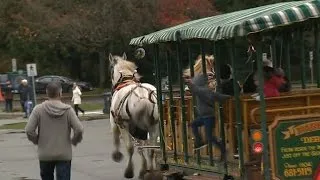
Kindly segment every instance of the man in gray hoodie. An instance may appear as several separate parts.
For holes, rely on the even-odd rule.
[[[60,83],[49,83],[46,89],[46,92],[49,99],[41,104],[37,105],[33,110],[29,118],[29,120],[25,128],[28,139],[34,144],[38,146],[38,156],[40,163],[40,173],[42,180],[54,180],[54,171],[56,168],[56,176],[57,180],[70,180],[71,176],[72,145],[76,146],[82,139],[83,127],[79,119],[76,115],[72,107],[69,105],[62,103],[60,99],[62,94],[62,89]],[[73,129],[73,136],[71,139],[71,129]]]
[[[196,108],[198,116],[196,120],[192,121],[191,125],[193,133],[195,137],[195,150],[197,150],[208,145],[207,141],[213,143],[213,145],[217,145],[220,149],[222,154],[226,153],[224,147],[220,141],[218,141],[216,137],[212,135],[213,130],[215,123],[215,101],[221,102],[229,98],[231,96],[222,94],[215,92],[208,87],[208,80],[207,76],[201,74],[201,75],[196,76],[191,80],[186,78],[186,82],[188,85],[190,90],[196,98]],[[205,125],[205,131],[207,142],[202,142],[199,132],[198,128]],[[213,78],[212,76],[208,78]],[[221,157],[223,158],[223,154]]]

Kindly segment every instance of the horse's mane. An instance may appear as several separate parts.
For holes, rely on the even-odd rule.
[[[202,74],[202,55],[200,54],[197,58],[194,65],[194,71],[195,75],[200,74]],[[213,55],[205,55],[206,64],[206,68],[207,72],[211,72],[213,67],[214,70],[214,59]],[[183,76],[188,76],[190,77],[191,75],[190,68],[186,68],[188,69],[185,69],[183,74],[185,75]]]
[[[117,66],[119,71],[121,71],[123,76],[125,77],[128,76],[133,76],[131,75],[135,74],[135,76],[138,80],[142,77],[137,73],[139,72],[135,72],[137,69],[138,68],[134,62],[128,60],[124,60],[123,58],[119,56],[115,56],[115,57],[117,60],[116,66]]]
[[[137,69],[137,68],[136,64],[128,60],[123,60],[120,56],[117,60],[117,66],[118,64],[121,68],[129,70],[133,72]]]
[[[211,72],[214,73],[214,65],[215,65],[214,61],[214,57],[215,56],[206,54],[205,56],[206,66],[206,71],[207,73]],[[194,75],[198,75],[203,73],[202,68],[202,55],[200,54],[197,58],[194,65]],[[216,79],[212,79],[208,81],[208,87],[214,91],[216,90]],[[184,70],[183,75],[186,77],[191,77],[191,73],[190,68],[188,68]]]

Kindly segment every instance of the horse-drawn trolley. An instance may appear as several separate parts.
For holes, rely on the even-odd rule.
[[[319,178],[320,134],[320,76],[319,36],[320,24],[320,0],[306,0],[280,3],[199,19],[132,39],[130,45],[151,49],[154,57],[158,111],[160,118],[160,136],[161,152],[157,162],[162,168],[182,171],[190,178],[195,177],[194,173],[218,178],[260,180],[258,179],[307,180]],[[207,147],[194,151],[194,137],[190,126],[197,117],[196,108],[196,100],[193,92],[188,90],[183,78],[186,73],[192,77],[202,74],[214,76],[208,81],[213,91],[226,94],[229,89],[222,86],[227,82],[233,89],[227,93],[232,97],[223,102],[216,102],[215,107],[215,124],[212,136],[218,136],[227,151],[223,154],[214,146],[210,142]],[[278,92],[268,94],[273,75],[282,77],[287,86],[282,90],[275,84]],[[160,82],[163,77],[168,77],[168,89],[163,89]],[[230,72],[226,74],[226,65],[232,67]],[[224,160],[220,162],[220,156],[225,156]]]

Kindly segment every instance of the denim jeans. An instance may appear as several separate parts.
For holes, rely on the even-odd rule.
[[[195,142],[198,147],[202,142],[201,137],[201,136],[199,133],[199,127],[204,126],[205,126],[205,133],[207,141],[207,142],[211,142],[213,145],[217,145],[220,147],[221,147],[221,143],[218,141],[216,137],[212,135],[213,130],[215,123],[215,118],[213,117],[204,117],[206,118],[201,117],[193,121],[191,125],[193,133],[195,137]]]
[[[56,180],[70,180],[71,178],[71,161],[40,161],[40,171],[41,179],[44,180],[54,180],[54,170],[56,170]]]
[[[12,104],[13,100],[11,99],[6,99],[5,102],[5,111],[8,112],[12,112],[13,106]]]

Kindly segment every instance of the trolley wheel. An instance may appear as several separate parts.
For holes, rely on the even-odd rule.
[[[224,176],[223,180],[234,180],[234,177],[229,175],[224,175]]]
[[[168,171],[169,169],[169,165],[167,164],[160,164],[160,171]]]

